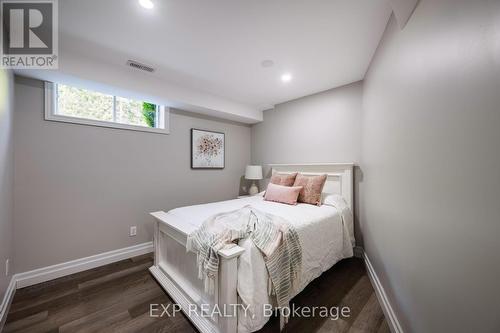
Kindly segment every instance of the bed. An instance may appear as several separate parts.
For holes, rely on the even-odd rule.
[[[309,283],[342,259],[352,256],[354,243],[352,214],[353,202],[353,163],[332,163],[328,164],[271,164],[272,172],[286,173],[299,172],[306,175],[328,174],[323,191],[323,197],[328,199],[321,207],[305,204],[294,206],[265,201],[261,195],[200,205],[177,208],[168,212],[160,211],[150,214],[155,218],[154,241],[155,261],[150,270],[154,277],[186,314],[195,326],[203,333],[244,333],[259,330],[268,320],[261,309],[264,304],[272,304],[272,300],[267,291],[268,276],[261,253],[257,250],[250,240],[243,240],[237,246],[219,251],[220,265],[213,295],[206,293],[202,281],[198,279],[198,269],[196,263],[196,254],[186,251],[187,236],[198,228],[208,218],[218,213],[230,211],[249,205],[257,209],[286,219],[298,232],[302,247],[302,271],[298,293]],[[235,304],[246,305],[239,307]]]

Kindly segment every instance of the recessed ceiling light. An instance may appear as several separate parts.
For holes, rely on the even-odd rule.
[[[286,73],[282,75],[281,78],[282,82],[286,83],[291,81],[292,79],[292,75],[290,73]]]
[[[139,0],[139,4],[143,7],[147,9],[152,9],[154,7],[154,3],[150,0]]]
[[[271,67],[275,64],[274,63],[272,60],[268,59],[267,60],[263,60],[261,63],[261,65],[262,67],[267,68]]]

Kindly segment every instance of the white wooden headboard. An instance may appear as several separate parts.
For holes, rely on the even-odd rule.
[[[327,179],[323,191],[324,194],[338,194],[343,196],[352,211],[354,212],[353,197],[354,190],[353,173],[354,163],[319,163],[315,164],[270,164],[273,173],[277,172],[287,174],[297,172],[307,175],[318,175],[327,174]]]

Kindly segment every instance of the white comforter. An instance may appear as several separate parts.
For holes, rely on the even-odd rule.
[[[179,218],[195,227],[199,227],[206,219],[218,213],[235,210],[249,204],[259,210],[282,217],[294,226],[298,234],[302,247],[302,272],[300,277],[301,285],[297,293],[303,290],[308,284],[343,258],[352,257],[354,243],[352,213],[342,200],[330,200],[331,205],[316,206],[305,204],[300,204],[293,206],[266,201],[260,195],[246,198],[178,208],[168,212]],[[238,293],[243,304],[250,305],[253,315],[244,316],[241,310],[238,319],[238,333],[253,332],[262,328],[269,318],[264,315],[264,304],[271,304],[272,300],[268,294],[268,276],[265,264],[260,252],[248,238],[238,244],[247,250],[240,257],[238,263]]]

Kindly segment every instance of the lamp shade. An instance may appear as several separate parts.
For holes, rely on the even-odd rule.
[[[262,175],[262,166],[258,165],[248,165],[247,167],[246,165],[245,177],[246,179],[253,180],[259,180],[263,178]]]

